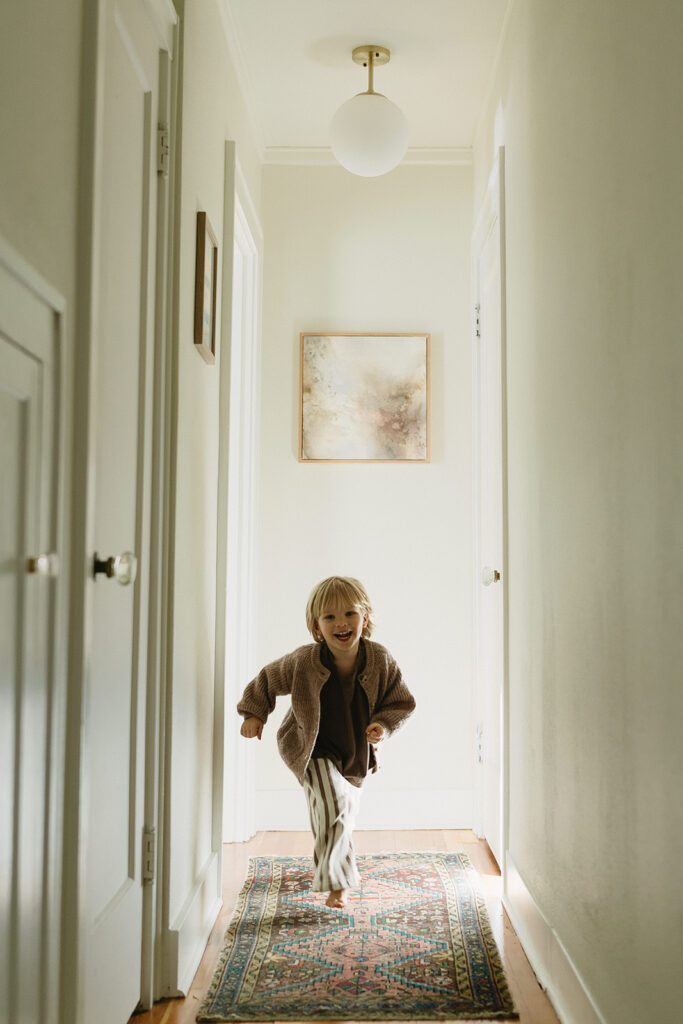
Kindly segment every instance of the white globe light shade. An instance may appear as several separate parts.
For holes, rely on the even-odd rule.
[[[331,140],[333,153],[341,165],[354,174],[369,177],[379,176],[393,169],[404,157],[408,144],[408,122],[401,110],[383,95],[375,93],[360,93],[345,103],[336,111],[331,123]]]

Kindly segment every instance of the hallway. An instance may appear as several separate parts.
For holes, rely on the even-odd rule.
[[[14,1024],[124,1024],[137,1004],[152,1008],[140,1021],[189,1024],[252,850],[308,850],[299,785],[278,756],[274,735],[286,707],[278,706],[256,751],[240,745],[236,699],[261,666],[310,641],[303,610],[314,582],[337,572],[362,579],[377,614],[377,639],[392,652],[418,704],[415,716],[392,740],[359,818],[359,848],[385,844],[475,850],[525,1024],[554,1021],[521,946],[564,1024],[678,1024],[681,1020],[683,783],[683,417],[683,133],[681,129],[683,3],[676,0],[153,0],[7,0],[0,45],[0,806],[0,1020]],[[302,337],[428,338],[419,427],[428,431],[430,460],[300,460],[303,414]],[[366,81],[351,49],[372,39],[393,53],[375,81],[405,114],[413,133],[401,164],[376,178],[348,172],[335,158],[328,135],[333,113]],[[388,373],[368,374],[371,417],[398,430]],[[476,836],[486,836],[504,875],[496,877]],[[492,506],[493,554],[479,544]],[[476,411],[484,395],[493,396],[486,431]],[[492,333],[501,343],[490,360],[482,355]],[[183,1005],[163,1001],[191,991]]]
[[[519,1015],[519,1024],[558,1024],[558,1019],[546,995],[539,985],[501,903],[502,892],[500,875],[484,841],[480,840],[469,830],[415,831],[359,831],[355,833],[355,847],[359,854],[399,850],[414,851],[464,852],[468,855],[479,876],[496,942],[501,952],[509,985]],[[160,1002],[147,1012],[134,1015],[128,1024],[194,1024],[196,1015],[212,978],[217,960],[223,947],[223,936],[233,912],[237,897],[246,876],[248,857],[268,854],[279,856],[309,856],[311,849],[311,836],[304,832],[260,832],[247,843],[225,844],[223,850],[223,907],[212,932],[202,961],[186,999]]]

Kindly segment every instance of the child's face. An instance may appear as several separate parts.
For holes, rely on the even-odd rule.
[[[359,605],[345,605],[340,602],[324,608],[317,622],[317,627],[330,650],[333,654],[354,652],[357,648],[367,619],[367,615]]]

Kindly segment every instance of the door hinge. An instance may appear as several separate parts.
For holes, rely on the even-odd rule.
[[[142,878],[143,883],[150,883],[155,880],[156,838],[155,827],[144,827],[143,832]]]
[[[481,335],[480,307],[480,306],[478,303],[474,308],[474,324],[475,336],[480,339]]]
[[[169,173],[170,145],[170,138],[168,124],[160,123],[157,130],[157,172],[167,178]]]
[[[476,751],[477,763],[482,764],[484,759],[483,754],[483,724],[478,724],[476,728]]]

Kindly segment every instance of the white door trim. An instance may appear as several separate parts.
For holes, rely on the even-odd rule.
[[[227,549],[228,495],[231,403],[230,399],[233,290],[233,245],[235,225],[235,173],[236,158],[234,141],[226,140],[224,151],[223,251],[221,293],[221,319],[219,361],[219,426],[217,509],[216,585],[214,708],[214,729],[218,731],[218,742],[214,744],[214,777],[218,784],[213,786],[212,827],[212,848],[220,850],[223,843],[224,819],[225,765],[225,720],[226,624],[226,611],[228,602]]]
[[[260,332],[263,240],[261,227],[239,162],[234,158],[234,172],[228,160],[231,144],[226,145],[225,238],[234,240],[232,247],[227,240],[224,247],[226,259],[225,275],[232,292],[232,307],[225,313],[227,334],[231,338],[229,366],[224,367],[221,383],[221,442],[226,447],[220,461],[226,504],[219,519],[219,535],[225,548],[226,566],[222,627],[224,634],[234,639],[221,666],[224,697],[224,733],[227,738],[225,749],[222,841],[245,841],[255,833],[253,750],[239,740],[235,704],[253,668],[254,647],[255,529],[257,514],[257,465],[261,351]],[[231,233],[227,231],[229,217]]]
[[[472,239],[472,306],[475,311],[479,300],[479,285],[475,259],[497,218],[500,241],[500,310],[501,440],[502,546],[501,579],[503,610],[502,665],[503,669],[501,743],[500,757],[502,798],[502,852],[500,868],[505,877],[509,821],[509,676],[508,637],[509,607],[507,408],[506,317],[505,224],[505,158],[504,147],[500,147],[496,154],[483,201],[476,219]],[[479,554],[481,547],[481,512],[479,506],[479,486],[478,482],[480,441],[477,408],[479,389],[478,337],[474,329],[473,334],[473,406],[474,410],[473,439],[473,462],[475,477],[473,513],[474,527],[473,599],[474,619],[473,642],[474,665],[475,707],[479,709],[481,690],[480,673],[481,657],[478,645],[482,642],[479,603],[479,595],[482,584]],[[481,835],[483,816],[483,773],[476,764],[475,776],[474,828]],[[477,736],[475,748],[479,753],[481,737]]]
[[[143,826],[150,839],[153,877],[144,884],[140,1007],[147,1010],[163,993],[163,898],[166,861],[164,823],[165,712],[167,691],[167,651],[171,636],[168,616],[170,597],[167,568],[170,542],[169,481],[173,447],[171,398],[173,374],[173,289],[169,287],[174,268],[173,247],[175,234],[174,205],[176,165],[178,62],[171,57],[177,50],[178,26],[174,11],[169,13],[166,35],[168,49],[160,49],[159,69],[158,122],[166,126],[167,151],[166,172],[159,174],[157,200],[154,349],[154,370],[152,432],[149,628],[147,682],[145,762],[145,785]]]
[[[65,912],[62,955],[60,1023],[83,1021],[84,987],[82,967],[86,935],[85,848],[83,823],[86,642],[86,581],[88,576],[87,551],[83,541],[91,514],[88,485],[90,448],[88,429],[73,429],[71,491],[71,570],[65,775],[63,901]],[[90,415],[91,340],[94,332],[93,313],[95,298],[92,277],[93,259],[96,247],[97,159],[101,136],[102,50],[102,0],[85,7],[83,22],[81,89],[77,247],[77,301],[75,309],[75,333],[73,409],[73,423],[88,424]]]

